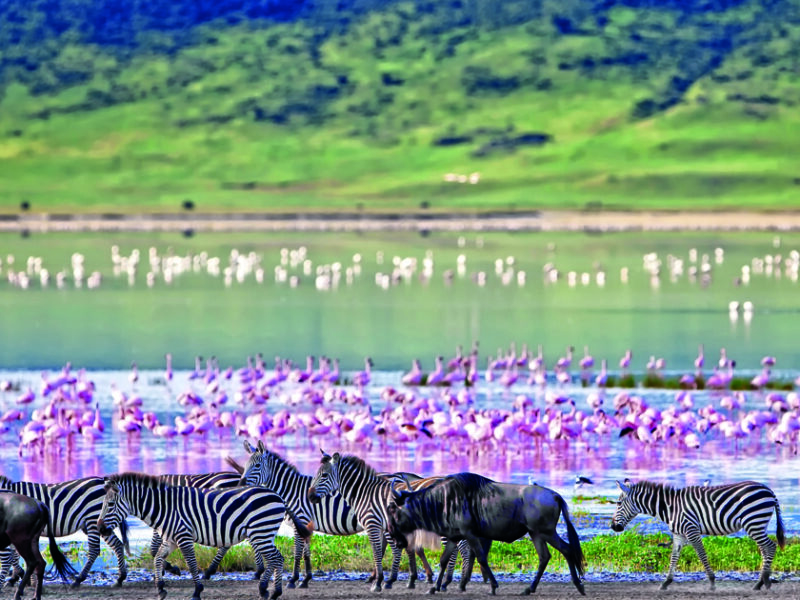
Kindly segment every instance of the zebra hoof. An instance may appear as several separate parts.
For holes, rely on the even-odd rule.
[[[287,583],[287,587],[290,589],[295,589],[296,585],[294,580],[289,580]]]
[[[165,599],[167,595],[167,591],[163,589],[162,588],[159,592],[159,600],[163,600]]]
[[[73,589],[78,589],[83,581],[84,581],[84,578],[78,577],[71,583],[70,588]]]
[[[435,586],[429,589],[427,593],[429,595],[433,595],[435,594],[437,590],[436,590]]]
[[[309,579],[304,579],[298,586],[298,588],[303,589],[307,589],[309,585]]]

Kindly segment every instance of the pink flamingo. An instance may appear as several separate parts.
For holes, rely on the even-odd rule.
[[[435,362],[435,367],[434,371],[429,374],[426,381],[426,385],[441,385],[444,381],[444,371],[443,358],[441,355],[436,357]]]
[[[412,366],[411,370],[404,374],[401,379],[403,385],[410,386],[420,385],[423,375],[419,359],[416,358],[412,360]]]
[[[698,376],[702,376],[702,372],[704,365],[704,345],[700,344],[698,348],[698,354],[694,361],[694,365]]]
[[[632,351],[628,348],[623,356],[620,360],[619,365],[622,371],[622,375],[625,376],[630,365],[632,360]]]
[[[601,369],[599,373],[595,379],[595,384],[599,387],[605,387],[607,384],[607,363],[606,359],[601,359]]]
[[[354,374],[353,379],[353,383],[358,386],[362,387],[366,386],[370,383],[371,379],[371,368],[374,364],[371,357],[365,357],[365,367],[364,371],[361,371]]]

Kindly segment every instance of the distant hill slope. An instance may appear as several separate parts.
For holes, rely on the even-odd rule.
[[[563,208],[798,208],[800,127],[800,0],[754,1],[604,0],[407,0],[227,1],[7,0],[0,7],[0,210],[14,211],[24,202],[33,210],[174,210],[182,205],[207,210],[453,210]]]

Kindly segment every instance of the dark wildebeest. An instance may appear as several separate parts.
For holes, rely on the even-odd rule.
[[[49,511],[46,505],[30,497],[10,492],[0,492],[0,550],[12,545],[25,561],[26,569],[14,598],[20,600],[25,587],[30,581],[32,573],[36,570],[37,580],[35,594],[36,600],[41,599],[46,563],[39,550],[39,538],[46,527],[49,540],[50,553],[57,572],[66,581],[69,576],[73,576],[77,573],[69,563],[58,547],[53,534]]]
[[[480,540],[487,539],[510,543],[529,534],[539,557],[538,571],[533,581],[524,593],[534,592],[551,557],[547,544],[551,545],[564,555],[569,567],[573,583],[581,594],[586,595],[580,578],[583,574],[584,560],[578,535],[570,520],[566,502],[558,493],[538,485],[522,485],[498,483],[474,473],[460,473],[445,477],[427,488],[412,492],[393,489],[394,501],[389,504],[389,533],[399,547],[404,547],[406,535],[418,529],[430,531],[447,538],[448,542],[442,555],[437,583],[431,592],[439,591],[443,573],[441,569],[446,564],[458,541],[467,540],[480,565],[490,577],[491,593],[494,594],[498,584],[487,562],[487,553]],[[557,524],[562,513],[566,524],[569,543],[561,539],[556,532]]]

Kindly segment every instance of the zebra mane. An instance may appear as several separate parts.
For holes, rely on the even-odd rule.
[[[379,477],[378,472],[361,458],[355,455],[349,454],[340,455],[339,462],[340,464],[346,464],[357,470],[367,476],[372,477]]]
[[[110,475],[106,479],[117,484],[129,484],[155,489],[163,489],[170,487],[166,482],[162,481],[160,477],[138,472],[127,472]]]
[[[668,492],[674,492],[675,488],[668,484],[652,481],[644,480],[642,481],[631,484],[630,489],[645,492],[651,492],[661,490]]]
[[[267,449],[265,449],[262,454],[266,457],[275,462],[279,463],[283,465],[289,470],[295,474],[302,475],[299,470],[296,466],[281,455],[277,453]]]
[[[6,476],[2,475],[0,475],[0,485],[4,486],[8,486],[14,483],[16,483],[15,482]]]

